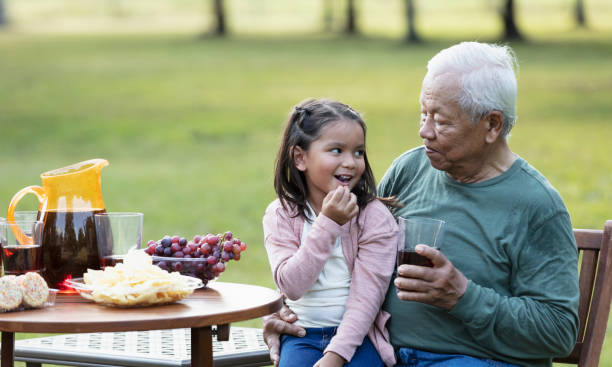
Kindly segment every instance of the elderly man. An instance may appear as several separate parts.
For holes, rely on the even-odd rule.
[[[394,209],[395,216],[423,216],[446,220],[446,235],[440,251],[423,245],[418,245],[416,251],[432,260],[433,268],[401,264],[389,288],[383,308],[391,316],[387,325],[391,343],[395,349],[398,366],[509,366],[551,366],[552,357],[569,354],[575,342],[579,324],[577,313],[579,295],[577,269],[577,252],[569,215],[558,193],[538,171],[510,150],[507,137],[515,122],[516,96],[515,59],[509,47],[472,42],[465,42],[441,51],[429,61],[420,96],[421,111],[420,132],[424,145],[404,153],[394,161],[379,186],[379,195],[396,197],[404,204],[404,208]],[[277,314],[265,320],[264,331],[273,359],[278,353],[278,333],[298,334],[300,329],[290,323],[295,317],[285,308],[279,318]]]

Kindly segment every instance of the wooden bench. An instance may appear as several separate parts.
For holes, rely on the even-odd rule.
[[[133,367],[149,366],[186,367],[190,365],[190,342],[189,329],[174,329],[137,332],[97,333],[87,334],[69,334],[15,341],[15,360],[25,361],[27,367],[40,367],[42,363],[90,367],[122,366]],[[575,347],[569,357],[553,359],[558,363],[576,364],[581,367],[596,367],[599,362],[609,316],[612,293],[612,220],[606,222],[603,230],[574,229],[574,234],[581,256],[579,281],[580,287],[580,303],[579,307],[580,331]],[[215,341],[213,346],[215,366],[265,366],[271,364],[267,348],[263,342],[261,329],[241,328],[232,327],[230,333],[230,340],[226,342]]]
[[[609,317],[612,292],[612,220],[607,220],[603,230],[595,230],[575,229],[574,234],[581,257],[579,281],[580,291],[580,302],[579,307],[580,329],[577,342],[571,354],[567,357],[554,359],[554,362],[576,364],[581,367],[594,367],[598,366]]]

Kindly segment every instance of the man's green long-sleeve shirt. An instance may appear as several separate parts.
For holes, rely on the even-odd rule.
[[[577,266],[577,250],[568,212],[559,194],[537,170],[520,158],[502,175],[480,183],[464,184],[451,179],[445,172],[433,169],[422,147],[408,151],[395,160],[379,185],[379,196],[396,196],[405,206],[394,211],[394,216],[423,216],[445,220],[447,224],[441,251],[470,281],[466,292],[451,311],[420,303],[398,300],[392,281],[383,308],[392,315],[388,326],[394,347],[408,347],[438,353],[461,354],[494,359],[527,366],[551,366],[552,356],[568,355],[575,343],[579,324],[577,312],[579,297]]]

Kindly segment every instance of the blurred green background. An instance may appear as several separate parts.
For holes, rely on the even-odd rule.
[[[0,213],[4,213],[13,194],[26,185],[40,185],[40,173],[91,158],[106,158],[111,164],[101,172],[103,196],[108,211],[140,211],[144,213],[144,241],[174,234],[186,236],[231,230],[249,246],[239,262],[231,262],[220,280],[274,287],[263,244],[261,220],[265,207],[275,197],[272,185],[274,159],[283,123],[293,105],[308,97],[330,97],[347,103],[363,114],[368,125],[367,148],[376,178],[380,179],[393,159],[405,150],[420,145],[418,95],[427,60],[441,49],[463,40],[498,41],[502,32],[499,1],[416,1],[416,28],[423,42],[406,44],[403,0],[357,0],[357,36],[344,35],[344,1],[226,1],[228,36],[215,38],[209,31],[214,26],[210,0],[59,0],[51,2],[32,0],[3,0],[7,23],[0,32]],[[516,20],[525,40],[511,43],[520,62],[518,121],[510,139],[510,147],[542,172],[562,194],[576,228],[602,228],[605,220],[611,218],[612,153],[612,5],[606,0],[585,2],[587,27],[578,27],[573,16],[574,1],[517,1]],[[600,365],[612,367],[612,338],[607,337]],[[37,209],[34,196],[24,198],[18,209]],[[259,319],[241,325],[260,326]]]

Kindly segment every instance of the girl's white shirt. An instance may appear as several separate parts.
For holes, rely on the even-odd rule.
[[[342,319],[349,293],[349,289],[351,284],[351,275],[343,253],[341,239],[339,235],[335,241],[333,250],[330,256],[327,260],[318,278],[310,289],[300,299],[293,301],[286,299],[285,302],[298,317],[298,319],[295,324],[304,327],[321,327],[338,326]],[[302,243],[305,241],[307,233],[311,230],[312,225],[309,221],[305,220],[301,238]],[[308,202],[308,219],[314,221],[314,211]]]

